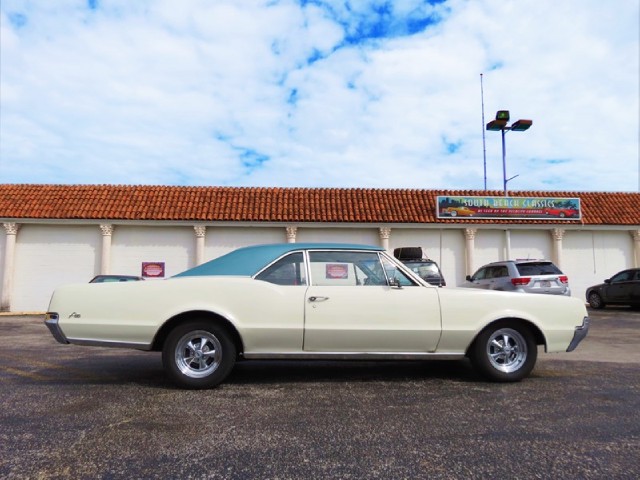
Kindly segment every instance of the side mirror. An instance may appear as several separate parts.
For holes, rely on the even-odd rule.
[[[467,281],[472,281],[472,279],[471,275],[467,275],[466,278]]]
[[[606,279],[605,278],[604,283],[609,284],[611,283],[611,279]]]

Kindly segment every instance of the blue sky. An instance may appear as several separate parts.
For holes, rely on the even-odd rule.
[[[507,174],[511,190],[636,191],[640,190],[639,127],[639,3],[633,0],[518,0],[368,1],[126,0],[2,0],[0,11],[0,183],[129,184],[252,186],[484,189],[484,155],[480,73],[483,77],[485,124],[501,109],[511,110],[512,119],[533,119],[531,130],[506,134]],[[487,187],[502,189],[501,134],[486,131]]]

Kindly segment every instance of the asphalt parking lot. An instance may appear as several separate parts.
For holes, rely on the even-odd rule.
[[[517,384],[492,384],[480,380],[467,362],[363,363],[331,362],[247,362],[238,364],[228,381],[213,391],[186,391],[175,389],[164,377],[159,353],[58,345],[37,316],[0,316],[0,403],[0,479],[99,478],[342,479],[411,478],[527,478],[640,479],[640,311],[621,308],[592,313],[591,333],[575,353],[542,355],[531,377]]]

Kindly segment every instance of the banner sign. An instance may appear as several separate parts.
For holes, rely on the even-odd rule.
[[[446,219],[498,219],[502,218],[527,220],[532,219],[557,220],[581,220],[581,207],[579,198],[529,197],[517,197],[437,196],[437,218]]]

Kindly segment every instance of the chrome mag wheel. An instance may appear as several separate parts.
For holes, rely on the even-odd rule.
[[[175,353],[175,364],[182,374],[191,378],[203,378],[208,376],[218,369],[222,360],[222,346],[220,341],[213,333],[203,330],[197,330],[189,332],[181,337],[176,344]]]
[[[522,334],[515,330],[510,328],[502,328],[493,332],[490,336],[486,345],[486,353],[490,363],[497,370],[507,373],[515,372],[521,368],[527,360],[528,350],[527,343]]]

